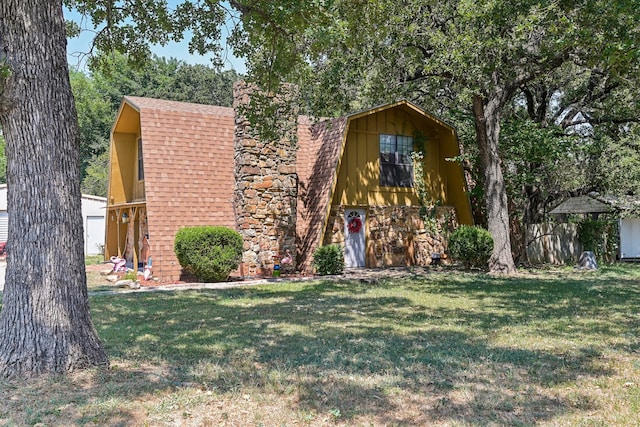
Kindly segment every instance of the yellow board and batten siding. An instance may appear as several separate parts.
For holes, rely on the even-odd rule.
[[[108,199],[109,214],[107,220],[105,258],[115,255],[121,256],[127,233],[127,224],[118,222],[116,218],[124,213],[131,216],[131,211],[128,206],[138,205],[145,200],[144,187],[144,181],[138,179],[138,146],[141,142],[140,137],[140,113],[128,104],[123,104],[111,134]]]
[[[420,205],[414,188],[385,187],[380,185],[380,134],[412,136],[418,131],[425,135],[426,139],[424,146],[424,174],[430,196],[434,201],[439,200],[445,205],[455,206],[460,222],[468,224],[472,222],[469,203],[459,163],[446,161],[446,158],[458,156],[458,147],[454,130],[430,119],[411,109],[398,107],[387,109],[361,117],[352,119],[350,123],[332,204],[347,206],[383,206],[402,205],[413,206]]]
[[[133,200],[134,181],[136,169],[132,167],[131,162],[137,158],[137,135],[126,133],[114,133],[111,151],[111,176],[109,192],[109,196],[110,204],[120,204],[129,202]]]
[[[125,103],[121,110],[113,130],[112,135],[110,170],[110,185],[108,193],[110,204],[119,204],[144,200],[144,181],[138,180],[138,145],[140,141],[140,113]]]

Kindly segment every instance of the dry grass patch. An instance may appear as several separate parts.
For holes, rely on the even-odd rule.
[[[22,425],[277,426],[371,425],[376,426],[517,426],[542,425],[559,426],[640,425],[640,364],[639,343],[640,269],[634,266],[618,266],[587,275],[570,270],[532,271],[510,278],[455,272],[435,272],[373,283],[320,281],[217,291],[193,291],[92,297],[92,315],[112,359],[112,369],[28,382],[1,382],[0,425]]]

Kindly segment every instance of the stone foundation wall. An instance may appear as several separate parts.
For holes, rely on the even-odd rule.
[[[429,265],[432,261],[431,253],[447,254],[447,236],[458,226],[455,208],[446,206],[436,208],[435,215],[436,223],[434,228],[440,232],[435,232],[426,228],[419,214],[421,207],[409,206],[371,206],[366,209],[366,267],[378,268],[394,266]],[[324,245],[335,243],[343,245],[345,240],[344,227],[345,206],[332,206],[327,227],[323,241]]]
[[[243,108],[249,104],[252,89],[243,82],[234,85],[234,107],[236,111],[234,138],[235,182],[235,206],[238,230],[243,237],[244,243],[241,274],[245,276],[272,275],[274,264],[284,257],[291,259],[291,263],[282,266],[289,270],[295,270],[296,250],[295,242],[296,230],[298,179],[296,171],[297,151],[297,110],[289,108],[283,108],[289,115],[278,115],[278,126],[285,130],[282,137],[276,140],[263,140],[243,113]],[[289,102],[285,97],[277,102]]]

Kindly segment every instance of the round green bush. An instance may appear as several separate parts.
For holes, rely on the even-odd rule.
[[[491,234],[486,230],[480,227],[463,225],[455,230],[450,236],[448,241],[449,253],[453,259],[462,262],[465,268],[477,267],[481,268],[485,268],[492,253],[494,243]]]
[[[333,275],[342,273],[344,268],[344,253],[342,247],[336,244],[329,245],[318,247],[314,252],[313,257],[313,261],[316,271],[319,275]]]
[[[175,237],[174,244],[174,250],[180,264],[186,271],[194,275],[197,280],[204,282],[217,282],[226,280],[231,272],[237,268],[241,260],[243,245],[243,240],[240,234],[234,230],[219,226],[197,226],[195,227],[186,227],[179,230]]]

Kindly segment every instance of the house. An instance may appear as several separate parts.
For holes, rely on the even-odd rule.
[[[85,255],[98,255],[103,253],[105,238],[105,232],[106,198],[97,196],[82,194],[82,211],[84,230],[84,249]],[[7,184],[0,184],[0,245],[7,241],[8,231],[7,190]]]
[[[294,261],[291,268],[310,271],[313,251],[320,245],[337,242],[345,246],[345,265],[377,267],[430,263],[432,252],[444,252],[446,244],[440,236],[425,229],[420,213],[421,206],[412,178],[415,172],[410,155],[417,135],[424,135],[423,175],[429,197],[436,205],[430,212],[451,223],[472,224],[472,217],[461,165],[448,159],[460,154],[456,134],[452,127],[405,100],[334,119],[316,122],[299,114],[286,98],[281,99],[283,113],[273,125],[280,127],[280,140],[266,142],[257,136],[259,130],[244,117],[242,108],[251,98],[251,89],[239,82],[234,88],[234,107],[230,108],[135,97],[124,97],[112,131],[105,257],[121,255],[134,265],[140,265],[143,237],[147,235],[154,275],[162,281],[173,281],[180,278],[182,271],[173,251],[174,236],[181,227],[199,225],[222,225],[238,230],[245,241],[240,275],[247,276],[270,274],[278,257],[290,252]]]

